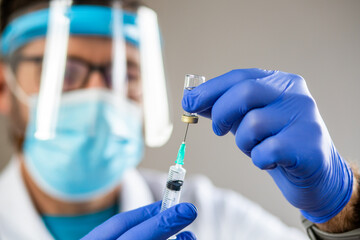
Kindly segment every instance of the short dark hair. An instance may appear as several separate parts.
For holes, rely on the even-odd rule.
[[[0,28],[1,34],[9,22],[17,15],[21,12],[28,12],[30,9],[33,10],[37,8],[32,6],[45,6],[49,4],[50,0],[1,0],[0,7]],[[123,8],[132,11],[136,11],[139,6],[143,5],[142,0],[122,0]],[[113,1],[109,0],[76,0],[72,3],[78,5],[82,4],[99,5],[108,5]]]

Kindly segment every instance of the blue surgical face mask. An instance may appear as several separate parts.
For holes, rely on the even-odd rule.
[[[109,192],[117,185],[126,171],[137,166],[143,155],[142,119],[140,107],[136,104],[127,99],[122,99],[115,96],[109,90],[93,89],[91,90],[80,90],[64,94],[60,104],[55,132],[55,137],[49,140],[40,140],[35,137],[36,115],[36,107],[31,109],[24,147],[25,163],[34,180],[43,191],[57,198],[69,201],[83,201]],[[37,99],[33,99],[31,106],[36,106]]]

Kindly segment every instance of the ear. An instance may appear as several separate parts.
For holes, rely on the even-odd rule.
[[[9,88],[5,79],[5,64],[4,62],[0,62],[0,114],[5,115],[5,116],[9,115],[11,107],[11,103],[10,96]]]

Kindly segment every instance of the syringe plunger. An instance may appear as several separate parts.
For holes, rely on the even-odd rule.
[[[182,165],[178,163],[170,167],[167,181],[163,196],[163,199],[161,208],[161,212],[179,203],[180,199],[181,190],[184,180],[186,172],[186,171],[182,166]]]

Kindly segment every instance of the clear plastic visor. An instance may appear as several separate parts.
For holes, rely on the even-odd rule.
[[[24,102],[32,102],[31,98],[35,98],[36,118],[36,128],[34,132],[36,138],[43,140],[55,138],[61,120],[59,111],[64,104],[71,104],[70,96],[85,92],[93,92],[98,89],[111,95],[114,101],[124,102],[128,105],[138,106],[142,109],[145,134],[145,142],[152,147],[159,147],[166,143],[172,133],[172,123],[170,119],[168,100],[157,17],[154,11],[145,7],[141,7],[135,12],[129,12],[122,9],[121,1],[110,1],[110,6],[84,5],[73,5],[71,1],[65,0],[52,0],[49,8],[32,12],[33,21],[32,31],[28,30],[20,36],[8,36],[8,42],[14,44],[16,49],[12,50],[9,44],[8,49],[8,57],[11,75],[14,80],[11,87],[18,97]],[[17,48],[18,38],[29,35],[28,42]],[[47,32],[42,36],[38,32],[45,27]]]

